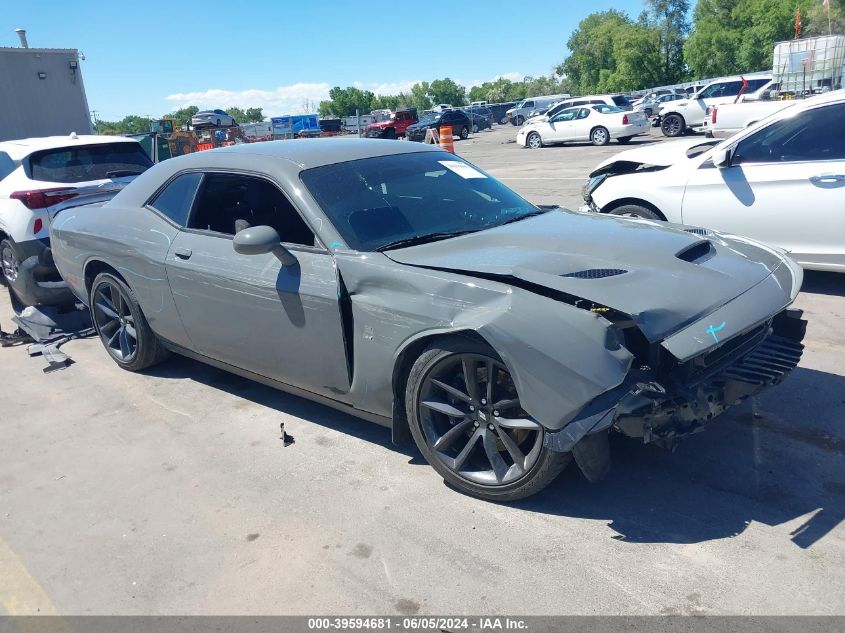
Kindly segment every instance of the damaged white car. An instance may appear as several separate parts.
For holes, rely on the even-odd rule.
[[[587,205],[584,210],[702,226],[737,235],[743,235],[783,248],[806,269],[845,272],[845,124],[845,90],[816,97],[782,111],[727,140],[684,139],[625,151],[601,163],[590,174],[582,192]]]

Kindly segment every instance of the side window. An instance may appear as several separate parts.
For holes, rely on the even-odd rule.
[[[180,226],[186,226],[188,216],[194,200],[198,186],[202,178],[201,173],[187,173],[179,176],[170,183],[165,189],[161,191],[149,205],[167,217]]]
[[[580,119],[584,119],[588,117],[589,117],[590,113],[589,109],[583,108],[578,112],[577,118]]]
[[[794,162],[836,160],[845,160],[845,145],[838,134],[831,131],[845,129],[845,104],[836,104],[808,110],[791,117],[777,121],[742,141],[737,146],[732,163],[738,164],[781,162]]]
[[[0,182],[16,169],[17,165],[11,158],[8,154],[4,152],[0,152]]]
[[[313,233],[287,198],[274,184],[259,178],[228,174],[211,173],[205,175],[188,227],[231,235],[248,227],[267,225],[277,230],[283,243],[315,246],[315,238]]]
[[[528,108],[532,108],[535,106],[535,102],[533,101],[526,101],[524,105],[524,107]]]

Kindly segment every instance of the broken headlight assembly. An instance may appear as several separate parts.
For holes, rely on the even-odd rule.
[[[589,178],[582,188],[582,195],[585,201],[589,203],[591,200],[591,195],[594,190],[604,182],[608,175],[606,174],[600,174]]]

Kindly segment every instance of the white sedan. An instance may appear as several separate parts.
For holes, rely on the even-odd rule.
[[[787,250],[793,259],[808,269],[845,272],[845,91],[841,90],[811,98],[781,111],[726,140],[683,139],[625,151],[605,161],[592,171],[583,192],[587,205],[586,210],[688,224],[747,237]]]
[[[644,113],[624,110],[618,107],[606,105],[588,105],[569,108],[561,111],[548,120],[530,121],[520,129],[517,135],[517,143],[526,147],[534,149],[547,145],[571,141],[590,141],[595,145],[607,145],[612,138],[623,144],[628,142],[633,136],[648,133],[650,125]]]

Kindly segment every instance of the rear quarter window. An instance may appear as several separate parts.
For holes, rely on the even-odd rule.
[[[142,173],[152,166],[152,162],[139,143],[118,143],[50,149],[34,153],[29,159],[30,177],[34,180],[39,181],[63,183],[73,183],[135,175]]]
[[[18,164],[5,152],[0,152],[0,182],[4,179],[16,169]]]

